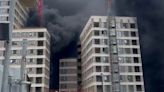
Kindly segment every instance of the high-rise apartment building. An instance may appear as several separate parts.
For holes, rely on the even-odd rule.
[[[100,16],[91,16],[83,30],[80,36],[81,44],[81,48],[82,70],[82,92],[145,92],[144,89],[144,85],[143,74],[141,56],[139,38],[137,24],[137,19],[134,17],[118,17],[112,16],[114,17]]]
[[[10,17],[9,19],[11,9],[13,12],[12,16],[14,16],[13,24],[13,28],[16,29],[24,27],[25,24],[27,20],[28,14],[28,12],[29,8],[30,8],[36,5],[36,0],[0,0],[0,23],[7,23],[11,22]]]
[[[31,81],[31,91],[29,92],[49,92],[49,84],[50,62],[50,35],[46,29],[44,28],[31,28],[27,29],[17,29],[13,30],[12,46],[11,50],[11,56],[10,67],[15,68],[20,68],[20,65],[22,57],[21,51],[22,49],[22,41],[23,39],[27,39],[28,42],[26,43],[28,44],[27,49],[26,63],[26,67],[27,73]],[[3,40],[0,43],[0,63],[3,64],[5,47]]]
[[[59,92],[77,92],[78,88],[78,84],[77,79],[78,81],[77,64],[77,59],[60,59],[59,72],[60,72],[59,75]]]

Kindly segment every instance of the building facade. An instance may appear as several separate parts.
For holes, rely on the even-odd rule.
[[[45,28],[34,28],[32,29],[17,29],[13,31],[12,46],[11,51],[11,56],[10,67],[15,68],[20,68],[20,64],[22,57],[21,53],[22,45],[21,46],[22,42],[23,39],[27,39],[28,43],[27,50],[26,63],[26,67],[27,73],[32,83],[30,92],[49,92],[49,84],[50,62],[50,36],[48,32]],[[3,41],[1,41],[0,46],[0,64],[3,64],[4,56],[5,46]]]
[[[12,14],[13,12],[12,16],[14,16],[13,24],[13,28],[16,29],[24,27],[28,17],[28,14],[29,8],[34,7],[35,7],[36,3],[36,0],[28,0],[28,3],[27,0],[0,0],[0,23],[10,23],[11,21],[9,17],[10,15],[11,10],[13,11]]]
[[[141,56],[139,38],[137,24],[137,19],[134,17],[117,17],[97,16],[91,16],[89,20],[83,30],[80,36],[81,45],[81,49],[82,71],[82,92],[145,92],[144,89],[144,85],[143,74]]]
[[[59,72],[59,92],[77,92],[78,90],[78,85],[77,81],[78,79],[77,75],[78,77],[77,73],[78,75],[77,70],[77,59],[60,59]]]

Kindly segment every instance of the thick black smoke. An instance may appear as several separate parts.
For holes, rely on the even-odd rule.
[[[60,51],[63,47],[67,46],[80,32],[82,29],[82,27],[90,15],[104,15],[105,13],[105,3],[104,1],[96,0],[58,0],[45,0],[44,3],[44,22],[44,26],[48,29],[51,34],[52,39],[53,51],[56,52]]]
[[[164,1],[162,0],[115,0],[115,5],[114,12],[116,15],[125,16],[134,16],[138,18],[139,31],[141,40],[142,54],[144,70],[145,83],[146,89],[147,92],[164,92],[163,88],[164,88],[164,54],[164,30],[163,32],[164,26],[163,28],[164,22]],[[54,55],[51,66],[51,82],[51,89],[55,88],[55,90],[58,86],[56,82],[58,82],[58,77],[55,76],[58,72],[57,68],[55,68],[59,65],[56,63],[60,57],[64,55],[66,50],[63,51],[63,48],[67,47],[72,41],[76,40],[78,35],[81,31],[88,18],[92,15],[107,15],[107,0],[44,0],[44,26],[47,27],[47,28],[50,33],[52,37],[52,53],[60,52],[60,56],[59,53],[58,53]],[[31,25],[37,25],[36,20],[37,22],[37,17],[35,13],[32,13],[32,14],[29,20],[31,20],[27,23]],[[58,57],[58,59],[54,58],[55,56]],[[72,54],[71,50],[67,51],[70,52]],[[68,49],[70,49],[69,46]]]

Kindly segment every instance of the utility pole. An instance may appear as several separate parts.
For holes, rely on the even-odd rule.
[[[10,39],[6,40],[5,48],[6,46],[5,57],[4,55],[5,59],[3,62],[4,66],[3,72],[2,87],[1,92],[8,92],[9,90],[9,78],[8,80],[9,74],[9,65],[11,53],[12,39],[12,33],[13,27],[14,17],[13,13],[14,15],[14,10],[15,0],[10,0],[10,4],[9,15],[9,32],[8,36],[9,34],[9,38]]]
[[[22,46],[22,58],[21,62],[20,75],[20,79],[21,77],[20,82],[20,87],[19,92],[23,92],[24,90],[24,85],[26,84],[22,83],[25,81],[25,71],[26,63],[27,49],[27,39],[23,39]]]

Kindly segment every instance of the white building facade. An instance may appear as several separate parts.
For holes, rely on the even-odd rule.
[[[59,72],[59,92],[78,92],[78,82],[77,79],[78,81],[77,73],[78,75],[77,70],[77,63],[78,65],[77,59],[60,59]]]
[[[31,91],[29,92],[49,92],[49,86],[50,62],[50,36],[48,32],[45,28],[36,28],[31,29],[18,29],[13,31],[12,45],[11,52],[11,56],[10,67],[16,68],[20,68],[20,64],[22,57],[21,53],[22,47],[22,41],[23,39],[27,39],[28,43],[27,50],[26,63],[26,67],[27,73],[30,78],[32,84],[31,87]],[[3,40],[0,43],[0,64],[3,64],[5,47]]]
[[[9,17],[11,10],[13,10],[12,14],[13,12],[12,16],[14,16],[13,24],[13,28],[16,29],[24,27],[28,17],[29,8],[31,8],[35,6],[36,6],[36,0],[28,0],[28,3],[27,0],[0,0],[0,23],[9,23],[11,21]],[[13,9],[10,8],[12,7]]]
[[[144,89],[144,85],[143,74],[141,56],[139,40],[137,24],[137,19],[134,17],[118,17],[96,16],[91,16],[83,30],[80,36],[81,44],[81,48],[82,70],[82,92],[145,92]]]

